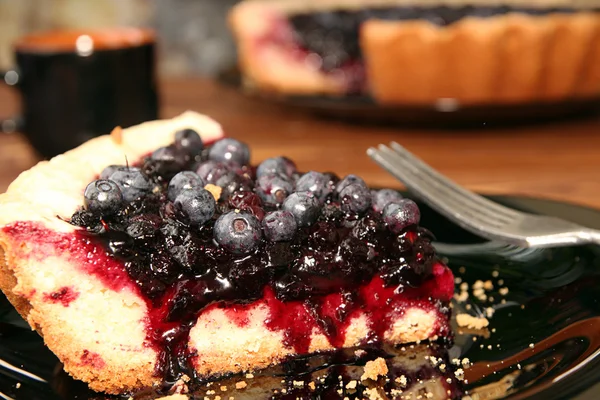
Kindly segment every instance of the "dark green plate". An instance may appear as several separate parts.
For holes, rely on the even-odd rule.
[[[477,255],[469,254],[450,257],[449,264],[457,275],[466,282],[493,280],[495,289],[488,294],[495,298],[493,302],[476,300],[471,296],[469,313],[484,312],[487,307],[494,307],[495,313],[488,328],[489,337],[465,333],[457,335],[454,346],[448,350],[450,359],[468,357],[474,365],[465,371],[466,382],[463,389],[474,397],[477,392],[481,399],[568,399],[586,390],[585,399],[600,399],[600,284],[600,247],[584,246],[547,250],[540,250],[511,253],[507,256],[494,252]],[[62,370],[60,363],[45,347],[40,337],[29,329],[3,297],[0,302],[0,399],[100,399],[104,396],[88,392],[83,384],[73,381]],[[600,229],[600,211],[552,201],[502,196],[493,199],[508,205],[528,211],[557,216]],[[422,205],[422,224],[432,230],[440,241],[459,243],[473,243],[479,240]],[[510,289],[504,297],[497,291],[501,286]],[[463,305],[455,305],[455,309],[466,309]],[[498,284],[499,279],[504,280],[503,285]]]

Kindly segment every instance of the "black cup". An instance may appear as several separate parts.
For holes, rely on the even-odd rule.
[[[3,73],[4,82],[17,88],[21,94],[21,116],[2,122],[3,131],[14,129],[23,132],[40,155],[48,158],[64,152],[96,136],[108,133],[117,126],[126,127],[158,118],[158,100],[155,70],[155,41],[152,31],[134,28],[112,28],[98,31],[53,31],[24,37],[15,44],[17,69]]]

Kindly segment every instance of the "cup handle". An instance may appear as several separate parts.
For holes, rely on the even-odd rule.
[[[0,119],[0,133],[11,133],[22,130],[23,126],[24,126],[22,116],[15,116],[5,119]],[[0,82],[9,86],[18,87],[20,80],[20,76],[17,70],[9,70],[7,71],[0,71],[1,80]]]

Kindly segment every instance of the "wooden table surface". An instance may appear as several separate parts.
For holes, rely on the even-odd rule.
[[[395,127],[371,126],[315,118],[300,111],[276,107],[269,103],[248,98],[233,88],[202,78],[165,80],[161,85],[162,117],[172,117],[188,109],[208,114],[221,122],[228,135],[241,139],[250,144],[254,163],[271,156],[285,154],[295,160],[301,170],[333,171],[340,175],[355,173],[363,176],[369,184],[401,188],[399,183],[369,160],[364,152],[368,147],[393,140],[398,141],[443,173],[467,187],[486,193],[518,194],[563,200],[600,208],[600,116],[509,128],[456,130],[408,129]],[[17,133],[0,135],[0,193],[22,171],[34,165],[38,160],[23,136]],[[18,111],[18,95],[8,88],[0,86],[0,116],[7,116]]]

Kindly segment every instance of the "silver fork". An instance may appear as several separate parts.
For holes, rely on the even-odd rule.
[[[571,222],[550,216],[543,216],[522,212],[499,204],[472,192],[453,182],[435,170],[397,143],[393,142],[389,146],[379,145],[379,149],[369,148],[367,154],[378,164],[404,183],[406,187],[431,207],[466,230],[485,238],[523,247],[545,248],[576,244],[595,243],[600,244],[600,231],[587,228]]]

